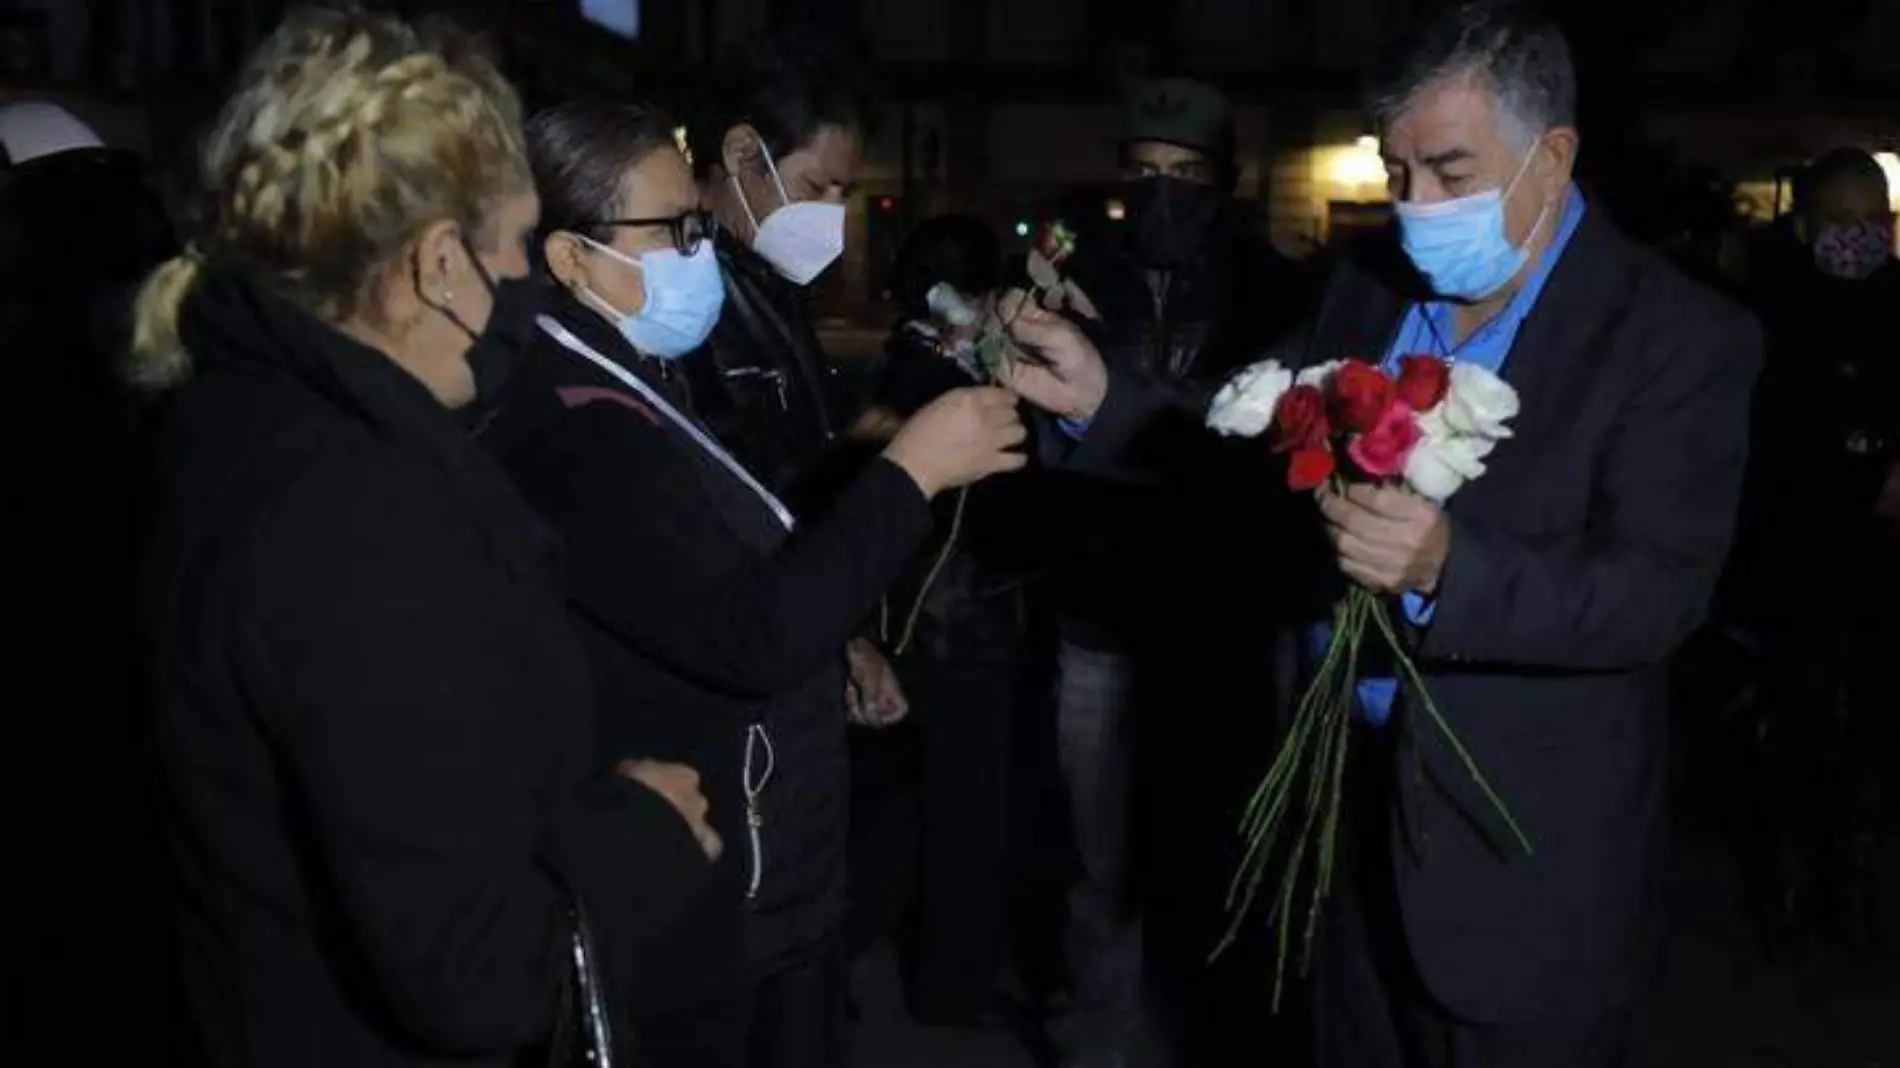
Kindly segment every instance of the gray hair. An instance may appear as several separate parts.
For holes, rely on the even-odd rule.
[[[1393,61],[1385,65],[1371,95],[1371,112],[1382,128],[1392,123],[1427,90],[1452,79],[1473,78],[1490,90],[1496,104],[1501,132],[1516,150],[1527,150],[1537,135],[1553,126],[1575,125],[1576,81],[1569,45],[1554,19],[1518,0],[1473,0],[1420,23],[1402,43]]]

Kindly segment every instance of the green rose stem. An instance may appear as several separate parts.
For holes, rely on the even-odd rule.
[[[1351,720],[1349,715],[1339,715],[1333,766],[1331,770],[1332,792],[1321,833],[1321,865],[1318,875],[1318,881],[1309,912],[1302,960],[1310,961],[1313,941],[1317,928],[1321,903],[1328,898],[1336,868],[1333,859],[1336,855],[1337,833],[1341,811],[1345,765]],[[1378,614],[1380,607],[1367,591],[1356,587],[1351,593],[1361,619],[1368,614]]]
[[[958,539],[963,521],[969,492],[969,486],[959,488],[950,530],[943,545],[926,576],[908,613],[898,641],[893,650],[893,655],[901,656],[909,649],[929,593],[940,576]],[[992,337],[1005,339],[1024,305],[1020,303],[1010,317]],[[1030,299],[1040,301],[1044,288],[1032,284]],[[996,367],[986,367],[993,384],[997,383]],[[1000,341],[997,346],[999,353],[1005,351]]]
[[[944,543],[920,587],[916,598],[908,613],[898,642],[893,649],[893,655],[902,656],[910,647],[928,594],[940,576],[958,539],[963,522],[969,491],[969,486],[959,488],[950,528]]]
[[[1439,710],[1379,596],[1355,584],[1334,607],[1332,636],[1313,678],[1299,700],[1285,742],[1245,810],[1239,831],[1246,847],[1226,900],[1233,919],[1211,956],[1219,957],[1235,940],[1261,889],[1271,860],[1284,856],[1285,868],[1276,887],[1268,922],[1273,927],[1276,947],[1272,1010],[1278,1013],[1292,944],[1296,897],[1305,882],[1310,888],[1300,952],[1301,975],[1307,972],[1324,902],[1329,898],[1335,876],[1344,779],[1357,682],[1357,669],[1369,622],[1376,626],[1406,685],[1528,855],[1531,843]],[[1304,784],[1304,811],[1297,834],[1288,842],[1281,841],[1296,793]]]
[[[1394,658],[1408,685],[1472,779],[1499,814],[1525,854],[1530,855],[1533,851],[1531,843],[1499,795],[1437,707],[1410,657],[1404,651],[1395,627],[1384,612],[1377,612],[1375,619],[1393,652]]]
[[[1354,618],[1361,608],[1350,596],[1335,606],[1333,635],[1314,680],[1300,700],[1290,732],[1267,776],[1250,803],[1242,832],[1248,847],[1227,899],[1234,919],[1214,953],[1216,957],[1232,944],[1260,889],[1281,826],[1302,774],[1308,776],[1308,826],[1292,844],[1288,872],[1279,889],[1270,922],[1283,921],[1291,915],[1291,901],[1323,785],[1324,760],[1308,760],[1308,741],[1319,731],[1322,754],[1343,731],[1336,720],[1350,712],[1351,666],[1356,650],[1355,638],[1364,624]],[[1278,974],[1284,970],[1284,957],[1290,936],[1290,923],[1279,922],[1281,962],[1276,969],[1276,1007],[1278,1000]]]

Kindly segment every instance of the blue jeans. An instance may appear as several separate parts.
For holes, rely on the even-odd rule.
[[[1088,1065],[1114,1064],[1127,1053],[1142,1006],[1142,931],[1136,879],[1131,814],[1135,673],[1127,656],[1063,643],[1059,649],[1056,710],[1058,753],[1080,867],[1079,876],[1070,893],[1065,952],[1073,996],[1069,1011],[1052,1025],[1052,1038],[1066,1059]]]

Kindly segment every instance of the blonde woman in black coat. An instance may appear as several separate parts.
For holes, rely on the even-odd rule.
[[[149,386],[178,386],[165,417],[161,514],[150,627],[158,688],[156,726],[182,890],[183,983],[202,1046],[196,1063],[265,1068],[515,1064],[549,1039],[567,961],[568,892],[585,902],[609,987],[628,973],[635,942],[687,906],[720,848],[691,769],[595,752],[589,674],[563,613],[548,537],[455,415],[516,349],[526,316],[526,241],[538,218],[513,93],[485,59],[386,18],[320,12],[295,17],[262,46],[218,121],[203,156],[205,216],[193,251],[159,269],[139,299],[135,372]]]

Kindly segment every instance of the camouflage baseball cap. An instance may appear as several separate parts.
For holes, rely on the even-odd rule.
[[[1121,140],[1123,144],[1144,141],[1164,142],[1195,150],[1221,161],[1231,161],[1236,148],[1232,105],[1221,92],[1206,83],[1184,78],[1144,79],[1133,86],[1126,100]]]

